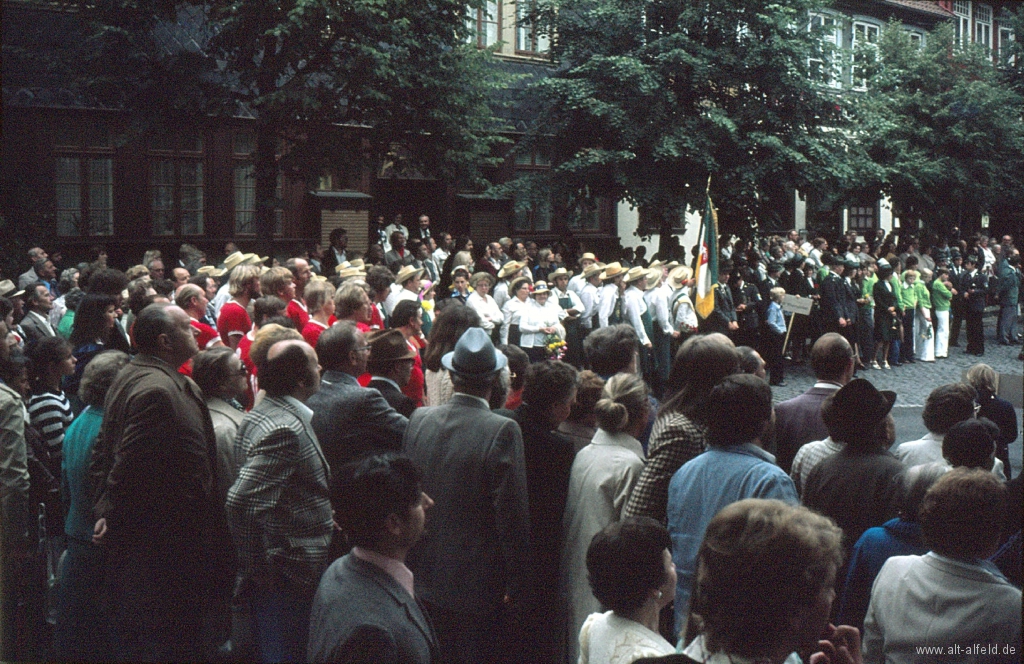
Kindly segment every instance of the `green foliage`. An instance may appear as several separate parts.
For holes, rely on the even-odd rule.
[[[841,128],[845,122],[835,99],[808,75],[808,59],[821,45],[816,35],[808,30],[808,11],[819,6],[817,0],[782,0],[768,5],[759,0],[567,0],[552,14],[556,58],[565,63],[562,71],[535,87],[545,104],[533,140],[550,142],[555,166],[550,186],[554,197],[572,201],[593,195],[623,199],[662,216],[665,228],[686,205],[701,210],[707,178],[712,175],[712,192],[724,231],[745,232],[755,225],[773,227],[783,223],[787,209],[791,215],[793,188],[808,192],[842,189],[865,168],[847,148]]]
[[[1020,210],[1024,202],[1024,126],[1021,122],[1024,97],[1004,81],[1005,74],[991,64],[991,56],[980,48],[952,49],[952,26],[940,25],[929,37],[923,49],[915,46],[898,23],[891,23],[881,36],[876,60],[868,72],[866,93],[853,98],[849,109],[855,122],[854,136],[880,170],[878,179],[864,183],[877,188],[893,199],[894,214],[909,219],[919,219],[939,231],[999,210]]]

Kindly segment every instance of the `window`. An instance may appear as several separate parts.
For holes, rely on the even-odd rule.
[[[999,27],[998,34],[997,54],[1000,64],[1016,65],[1016,58],[1012,54],[1012,42],[1016,39],[1012,29],[1007,27]]]
[[[482,7],[470,8],[467,23],[471,33],[470,42],[480,48],[485,48],[495,45],[500,39],[499,19],[500,15],[500,6],[498,0],[485,0]]]
[[[113,143],[107,128],[99,123],[85,127],[69,123],[60,123],[54,137],[55,167],[55,193],[57,232],[59,236],[112,235],[114,231],[113,216]]]
[[[954,0],[953,7],[954,17],[955,42],[962,47],[967,46],[970,42],[971,33],[970,32],[970,0]]]
[[[810,18],[809,29],[812,33],[820,33],[822,39],[816,48],[817,52],[809,60],[809,69],[812,79],[836,88],[842,87],[841,71],[836,53],[842,46],[842,31],[841,22],[834,17],[820,14],[812,14]]]
[[[979,4],[975,8],[975,42],[984,47],[986,51],[990,51],[992,47],[992,6]]]
[[[516,4],[516,52],[539,54],[547,53],[549,49],[549,40],[547,35],[540,32],[533,15],[537,6],[527,0],[518,0]]]
[[[237,132],[233,139],[233,155],[235,159],[234,174],[234,228],[236,234],[255,234],[253,223],[256,208],[255,193],[255,169],[250,160],[255,148],[255,136],[249,132]],[[274,212],[274,234],[283,234],[283,218],[282,211],[279,206]],[[283,197],[283,176],[278,170],[275,197],[280,201]]]
[[[911,43],[915,48],[920,49],[924,46],[924,35],[920,33],[916,32],[909,32],[909,38]]]
[[[854,231],[867,231],[874,230],[877,226],[877,204],[872,205],[854,206],[848,207],[848,230]]]
[[[873,63],[876,56],[876,46],[878,41],[880,30],[878,25],[859,22],[855,22],[853,28],[853,45],[854,49],[853,70],[853,87],[862,90],[866,89],[868,66]]]
[[[585,201],[576,206],[575,210],[570,211],[568,222],[568,227],[574,231],[591,232],[597,232],[602,230],[601,217],[601,212],[604,207],[604,199],[597,197],[590,201]]]
[[[154,235],[202,235],[204,231],[204,172],[202,160],[203,142],[199,135],[183,134],[157,136],[150,138],[150,176],[152,231]]]
[[[514,230],[518,231],[547,232],[551,230],[551,207],[550,200],[544,199],[539,201],[532,201],[524,205],[517,204],[515,208]]]
[[[551,163],[546,148],[539,146],[535,146],[528,149],[522,149],[516,152],[515,157],[515,165],[517,169],[524,169],[536,168],[543,169],[550,168]]]

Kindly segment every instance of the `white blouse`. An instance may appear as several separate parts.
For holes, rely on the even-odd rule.
[[[540,330],[548,327],[555,328],[555,334],[564,340],[565,334],[564,329],[559,322],[564,313],[558,303],[549,296],[548,300],[543,306],[538,304],[535,299],[531,299],[530,303],[522,309],[520,324],[521,340],[519,346],[523,348],[540,347],[544,345],[544,340],[548,335]]]
[[[516,297],[511,297],[502,307],[504,318],[504,322],[501,333],[501,340],[502,344],[508,344],[509,325],[520,325],[521,315],[523,311],[531,301],[523,301]]]
[[[481,328],[490,332],[496,325],[501,326],[504,321],[504,316],[500,308],[493,297],[489,295],[481,295],[475,291],[467,298],[467,304],[473,308],[480,316],[481,320]]]
[[[579,635],[579,664],[629,664],[640,658],[658,657],[675,653],[675,648],[659,634],[632,620],[618,616],[612,610],[605,613],[593,613],[585,620]]]

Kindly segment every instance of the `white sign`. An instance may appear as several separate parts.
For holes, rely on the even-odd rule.
[[[805,315],[809,315],[811,311],[813,303],[813,299],[793,295],[785,294],[781,308],[785,312]]]

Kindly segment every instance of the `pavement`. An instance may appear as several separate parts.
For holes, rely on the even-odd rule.
[[[950,348],[949,357],[931,362],[917,362],[885,370],[860,370],[856,376],[868,380],[878,389],[895,391],[898,395],[893,411],[896,427],[896,444],[921,438],[927,431],[921,420],[921,413],[927,397],[934,388],[945,384],[960,381],[967,369],[980,362],[987,364],[1001,375],[1001,382],[1011,381],[1006,387],[1015,387],[1018,394],[1024,381],[1024,363],[1017,359],[1021,346],[997,346],[995,335],[995,315],[990,313],[985,316],[985,353],[982,358],[964,353],[966,339],[962,329],[959,348]],[[813,386],[815,379],[808,362],[802,365],[786,364],[785,386],[772,388],[776,403],[795,397]],[[1009,447],[1014,478],[1022,472],[1022,440],[1020,435]],[[1018,402],[1016,409],[1019,435],[1023,414]]]

